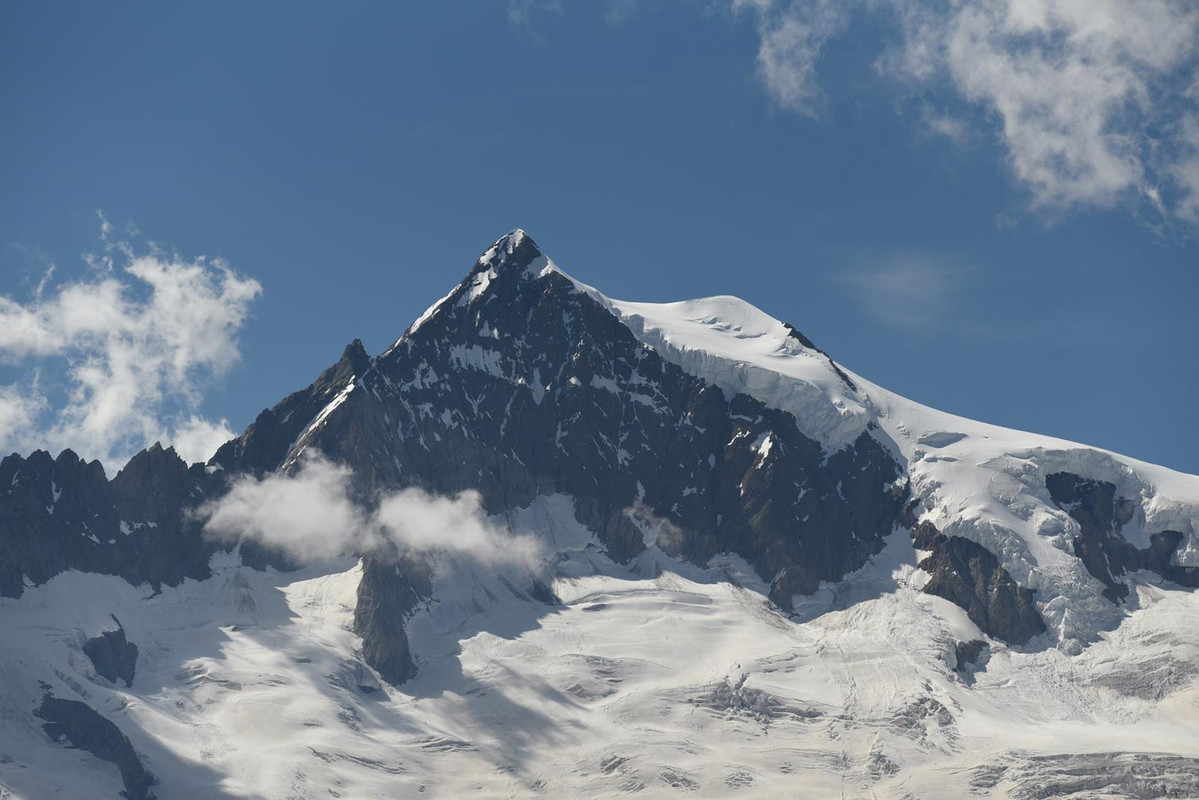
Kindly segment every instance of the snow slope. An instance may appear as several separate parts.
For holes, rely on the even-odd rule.
[[[708,380],[729,394],[744,393],[795,416],[802,431],[831,450],[844,447],[868,430],[891,448],[907,467],[914,496],[920,500],[923,515],[944,533],[969,538],[995,553],[1018,583],[1038,591],[1038,605],[1055,643],[1074,653],[1120,619],[1124,612],[1099,596],[1102,587],[1072,552],[1077,523],[1053,503],[1044,484],[1046,475],[1064,471],[1115,484],[1119,496],[1136,500],[1141,510],[1122,533],[1138,548],[1148,545],[1148,533],[1174,529],[1185,536],[1178,552],[1178,564],[1199,566],[1199,478],[1076,443],[973,421],[924,406],[888,391],[837,365],[821,352],[803,345],[786,325],[736,297],[722,296],[667,304],[602,300],[641,341],[691,374]]]
[[[66,572],[18,600],[0,600],[0,635],[11,644],[0,657],[0,797],[116,797],[116,768],[53,744],[32,730],[29,715],[44,679],[61,696],[80,694],[119,724],[158,779],[161,798],[627,797],[901,797],[1024,796],[1043,784],[1117,785],[1133,774],[1105,752],[1138,752],[1136,770],[1176,787],[1193,786],[1199,757],[1194,663],[1199,663],[1199,597],[1166,587],[1140,586],[1140,605],[1120,628],[1076,658],[1055,649],[1020,654],[994,644],[984,670],[967,677],[954,671],[954,643],[980,635],[957,607],[918,591],[922,578],[904,532],[864,569],[807,600],[798,617],[789,621],[765,601],[754,575],[736,558],[718,558],[707,570],[674,562],[653,547],[628,568],[613,564],[574,519],[569,498],[550,495],[505,522],[543,537],[558,553],[545,567],[563,604],[547,607],[506,588],[502,578],[467,562],[440,562],[435,601],[417,613],[410,630],[421,673],[398,690],[381,684],[356,659],[357,640],[348,630],[359,568],[351,561],[289,574],[252,572],[226,557],[212,579],[152,594],[115,578]],[[143,651],[132,688],[117,687],[96,676],[80,647],[83,638],[111,626],[111,612]]]
[[[802,345],[786,325],[736,297],[721,296],[666,304],[611,301],[611,305],[628,327],[643,341],[688,372],[720,387],[727,394],[745,393],[794,416],[803,431],[826,447],[838,449],[853,442],[866,428],[872,416],[864,399],[835,371],[827,355]]]

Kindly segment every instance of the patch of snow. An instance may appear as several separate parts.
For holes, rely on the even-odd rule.
[[[509,379],[502,366],[504,355],[502,351],[483,347],[476,345],[465,346],[461,345],[455,345],[449,349],[449,359],[456,367],[478,370],[506,380]]]
[[[307,425],[289,449],[283,465],[285,467],[295,463],[312,437],[329,417],[349,396],[357,385],[357,379],[352,375],[350,379],[338,393]]]

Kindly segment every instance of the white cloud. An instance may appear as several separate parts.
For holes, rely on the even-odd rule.
[[[541,556],[541,546],[532,536],[513,534],[491,523],[483,512],[480,497],[476,492],[468,491],[454,497],[435,496],[418,489],[407,489],[384,498],[372,518],[381,534],[404,549],[421,553],[437,551],[464,555],[487,565],[504,564],[534,565]]]
[[[562,13],[563,9],[559,0],[508,0],[508,15],[509,23],[513,25],[525,25],[529,24],[533,16],[537,13],[545,11],[557,13]]]
[[[223,541],[236,541],[243,537],[283,550],[304,563],[313,563],[350,552],[362,552],[377,546],[380,542],[377,531],[350,496],[350,470],[316,457],[307,459],[293,475],[273,474],[260,479],[249,476],[239,479],[224,496],[204,506],[199,513],[206,518],[205,531]]]
[[[203,388],[239,361],[237,337],[261,288],[257,281],[237,275],[222,260],[187,259],[155,249],[139,255],[127,244],[108,241],[112,226],[101,220],[106,252],[90,260],[95,269],[91,276],[54,287],[48,274],[26,303],[0,295],[0,361],[25,372],[16,382],[0,386],[0,449],[26,451],[40,447],[55,451],[68,447],[89,458],[99,458],[117,467],[135,451],[158,440],[171,444],[188,460],[204,460],[230,433],[225,422],[204,421],[197,413]]]
[[[920,117],[929,133],[946,138],[960,146],[964,146],[970,142],[970,129],[965,121],[948,113],[925,106],[920,113]]]
[[[1193,177],[1199,146],[1188,134],[1187,120],[1196,112],[1196,93],[1185,91],[1198,77],[1199,5],[1175,0],[849,0],[835,4],[822,0],[732,0],[733,10],[753,14],[759,31],[759,73],[770,95],[780,106],[812,116],[820,110],[819,58],[829,41],[847,31],[852,13],[886,15],[899,33],[900,42],[882,54],[877,64],[883,74],[930,91],[948,90],[966,104],[983,109],[1008,153],[1012,174],[1030,192],[1033,208],[1057,210],[1145,203],[1184,218],[1199,222],[1199,190]]]
[[[566,13],[566,9],[561,0],[507,0],[507,14],[510,25],[531,27],[535,16],[548,12],[561,15]],[[636,15],[641,5],[641,0],[605,0],[601,4],[603,11],[603,18],[609,25],[621,25]]]
[[[1180,149],[1180,156],[1171,166],[1174,180],[1182,187],[1180,205],[1182,214],[1194,220],[1199,220],[1199,114],[1191,114],[1180,123],[1180,138],[1182,142]]]
[[[817,64],[825,44],[847,24],[847,3],[827,0],[794,3],[784,8],[769,0],[733,0],[734,12],[752,11],[756,15],[760,44],[757,58],[760,75],[774,100],[786,109],[811,116],[818,116],[823,98],[817,75]]]
[[[465,557],[487,565],[535,566],[543,553],[539,542],[531,536],[514,534],[492,522],[483,511],[478,493],[469,491],[453,497],[436,496],[415,488],[385,494],[369,512],[355,500],[351,470],[334,464],[319,455],[306,456],[297,472],[256,478],[247,476],[236,481],[226,495],[204,506],[199,513],[206,518],[205,532],[222,540],[232,542],[244,537],[278,548],[304,563],[314,563],[345,554],[361,554],[392,542],[405,553],[444,553]]]
[[[36,390],[24,391],[20,385],[0,386],[0,432],[28,431],[34,427],[38,419],[47,409],[47,401]],[[32,382],[36,385],[37,381],[35,376]]]
[[[618,25],[627,21],[635,15],[638,9],[639,0],[608,0],[607,7],[604,15],[606,20],[609,24]]]
[[[230,428],[227,419],[212,421],[195,414],[191,414],[177,420],[166,440],[170,442],[181,456],[188,462],[205,461],[215,453],[221,445],[235,437],[237,433]]]
[[[961,300],[978,270],[972,266],[947,263],[938,257],[920,254],[900,254],[874,260],[874,266],[851,268],[839,274],[836,279],[848,289],[853,299],[869,314],[885,324],[907,329],[944,328],[947,316]]]

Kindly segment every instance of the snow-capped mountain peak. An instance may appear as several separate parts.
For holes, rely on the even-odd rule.
[[[1075,651],[1118,622],[1124,612],[1099,594],[1100,587],[1119,582],[1093,562],[1089,565],[1077,556],[1079,527],[1046,486],[1052,474],[1080,475],[1115,487],[1113,496],[1136,501],[1138,510],[1127,527],[1129,547],[1150,548],[1149,533],[1178,532],[1177,564],[1199,564],[1199,480],[1082,445],[962,419],[897,396],[844,368],[792,326],[732,295],[668,303],[616,301],[558,269],[524,231],[516,230],[489,248],[466,279],[429,313],[447,318],[429,338],[440,341],[467,331],[466,339],[448,351],[458,364],[528,388],[536,406],[546,394],[573,391],[581,382],[639,394],[646,383],[625,384],[611,368],[616,358],[608,347],[584,373],[574,374],[582,353],[568,354],[570,368],[562,371],[534,340],[548,335],[573,347],[595,338],[594,327],[607,315],[632,339],[631,361],[648,351],[705,385],[718,388],[728,402],[745,396],[786,415],[798,432],[828,454],[850,450],[868,439],[890,453],[907,484],[912,518],[996,553],[1002,570],[1039,596],[1037,605],[1055,644]],[[606,324],[601,338],[611,343],[625,336]],[[1134,569],[1142,556],[1110,556]],[[659,397],[644,396],[643,405],[664,408]],[[592,332],[580,340],[579,324],[585,317]],[[430,365],[446,355],[429,355]]]
[[[0,461],[0,639],[21,644],[0,662],[0,797],[44,794],[148,797],[283,797],[502,794],[506,796],[652,796],[684,790],[715,797],[748,787],[758,795],[917,797],[1041,797],[1046,784],[1125,797],[1199,794],[1199,744],[1194,727],[1199,651],[1199,479],[1078,444],[966,420],[899,397],[845,369],[793,327],[730,295],[661,304],[616,301],[566,275],[518,228],[489,246],[467,275],[381,355],[371,358],[357,340],[313,383],[265,411],[206,465],[187,465],[161,447],[142,453],[112,480],[68,453]],[[244,488],[280,482],[292,504],[329,493],[296,480],[338,475],[334,501],[354,505],[353,527],[413,488],[474,510],[431,529],[432,554],[399,540],[365,537],[355,556],[296,570],[287,538],[224,543],[203,536],[200,511]],[[538,555],[502,566],[470,556],[468,541],[482,529],[507,531]],[[331,522],[314,535],[338,537]]]
[[[479,264],[492,265],[497,259],[527,262],[541,255],[541,251],[533,240],[524,229],[515,228],[502,236],[479,257]]]
[[[541,250],[533,239],[523,229],[517,228],[504,235],[482,254],[468,279],[472,276],[486,275],[493,279],[500,273],[515,272],[525,279],[536,278],[557,270],[556,266]],[[476,297],[486,289],[486,282],[472,294]]]
[[[853,443],[871,423],[867,402],[846,372],[794,327],[776,319],[740,298],[727,295],[661,304],[614,300],[565,272],[539,248],[528,233],[518,228],[504,235],[483,253],[473,270],[443,298],[428,309],[406,333],[412,334],[440,311],[454,306],[480,306],[491,297],[502,297],[504,303],[522,305],[523,285],[536,281],[536,292],[578,293],[614,316],[643,344],[686,371],[722,389],[728,397],[743,393],[794,416],[804,434],[837,451]],[[550,285],[540,283],[553,276]]]

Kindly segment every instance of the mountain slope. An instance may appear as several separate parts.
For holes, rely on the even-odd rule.
[[[139,456],[111,484],[91,465],[86,491],[62,489],[72,460],[11,456],[0,468],[11,498],[0,507],[0,570],[4,634],[0,783],[19,796],[77,792],[95,780],[135,796],[289,797],[496,794],[775,794],[802,789],[820,796],[1042,796],[1040,786],[1134,797],[1194,794],[1199,603],[1189,588],[1199,585],[1199,479],[1072,443],[972,422],[901,399],[844,368],[792,327],[731,296],[660,305],[615,301],[565,275],[522,230],[489,247],[465,279],[376,358],[355,341],[315,383],[264,412],[204,467],[175,464],[158,449]],[[246,538],[232,551],[202,536],[195,507],[247,476],[300,475],[314,453],[353,469],[353,499],[368,507],[406,486],[444,494],[476,490],[494,525],[534,535],[544,549],[539,563],[494,565],[447,551],[427,557],[391,544],[304,570],[288,555]],[[34,710],[60,708],[59,699],[81,703],[70,768],[49,767],[63,754]],[[88,539],[82,523],[101,518],[131,534],[135,547]],[[73,497],[69,515],[41,500]],[[137,528],[122,510],[137,502]]]

